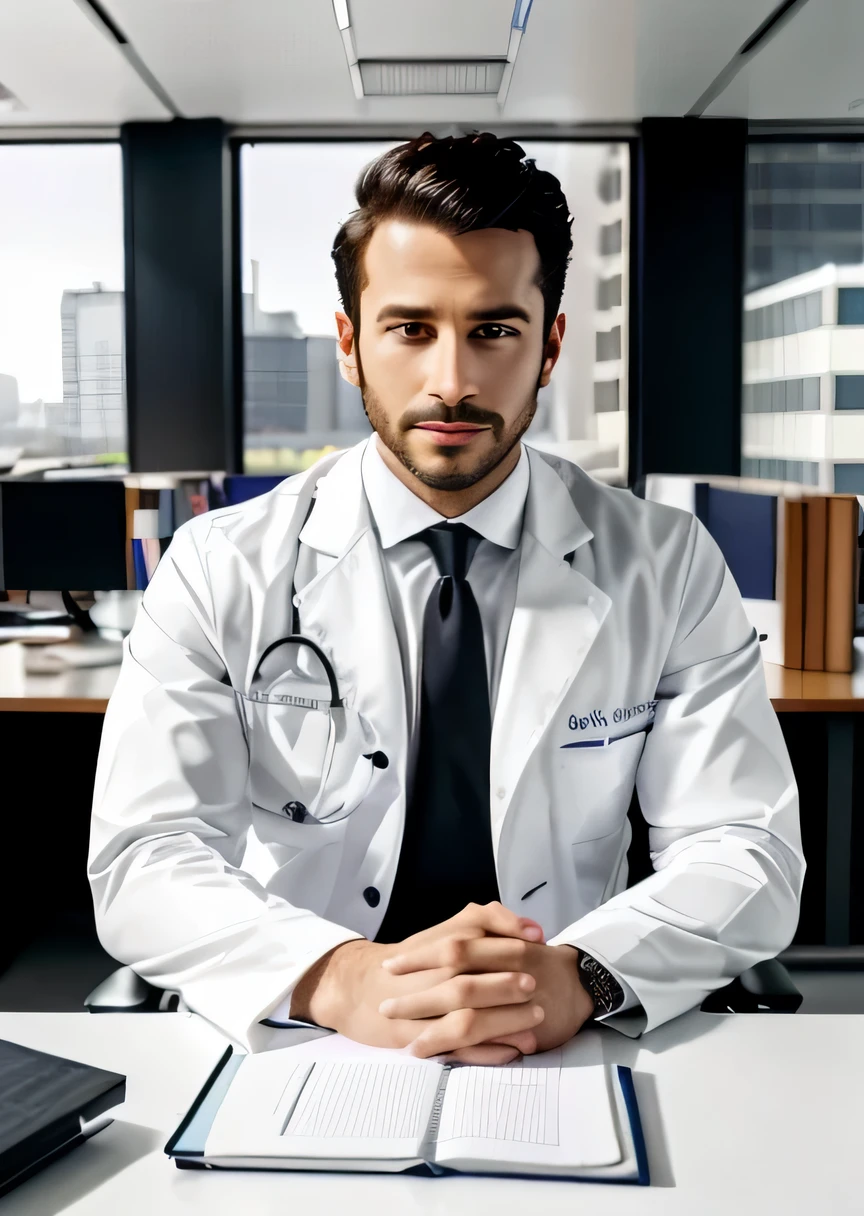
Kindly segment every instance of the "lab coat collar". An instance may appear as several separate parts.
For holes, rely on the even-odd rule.
[[[533,536],[546,551],[558,560],[578,550],[580,546],[593,538],[593,532],[582,518],[565,483],[539,451],[526,446],[530,471],[523,532]]]
[[[376,443],[374,435],[347,450],[318,481],[315,508],[300,534],[300,542],[333,557],[341,557],[363,533],[372,526],[372,515],[364,492],[362,471],[367,447]],[[524,512],[523,532],[531,535],[555,558],[560,559],[573,552],[594,536],[582,518],[567,487],[557,473],[539,452],[524,444],[522,459],[508,482],[518,473],[520,478],[527,473],[528,484]],[[425,511],[435,523],[443,518],[417,498],[417,506],[425,510],[419,526],[424,528]],[[466,523],[479,506],[461,518]],[[527,458],[527,470],[520,471]],[[502,544],[509,536],[495,541]]]
[[[317,483],[315,507],[299,535],[300,542],[324,554],[340,558],[372,524],[363,489],[361,470],[363,454],[369,440],[364,440],[345,452]],[[316,476],[314,467],[310,475]]]

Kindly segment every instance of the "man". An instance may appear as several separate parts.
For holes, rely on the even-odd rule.
[[[364,1042],[495,1063],[566,1042],[592,1016],[633,1034],[669,1020],[793,938],[804,871],[793,772],[764,685],[759,644],[717,547],[693,516],[596,483],[571,463],[540,455],[520,444],[560,352],[566,318],[558,312],[571,245],[569,211],[556,179],[525,160],[518,144],[486,135],[436,141],[428,132],[370,164],[357,184],[358,209],[340,229],[333,251],[344,312],[337,312],[342,374],[360,388],[374,435],[249,503],[200,516],[178,530],[144,597],[106,718],[96,784],[89,870],[100,937],[107,950],[257,1051],[279,1041],[282,1026],[309,1020]],[[648,827],[654,874],[627,889],[628,810],[635,785]]]

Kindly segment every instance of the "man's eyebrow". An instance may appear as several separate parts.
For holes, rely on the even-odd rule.
[[[530,325],[530,317],[526,310],[517,304],[507,303],[486,308],[475,310],[467,314],[467,319],[473,321],[486,321],[491,322],[518,319]],[[412,321],[434,320],[438,318],[438,311],[432,308],[392,304],[381,309],[376,318],[376,322],[392,319]]]

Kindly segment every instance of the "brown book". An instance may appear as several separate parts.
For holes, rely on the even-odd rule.
[[[806,496],[805,573],[804,634],[804,670],[824,671],[825,651],[825,613],[827,550],[827,496]]]
[[[851,673],[853,669],[853,643],[857,597],[859,504],[857,497],[836,495],[828,498],[825,652],[825,671]]]
[[[782,528],[778,550],[777,591],[781,598],[783,617],[783,663],[785,667],[801,669],[803,662],[804,612],[804,538],[806,511],[803,500],[785,498],[780,500],[781,513],[778,517]]]
[[[126,555],[127,589],[136,590],[136,581],[132,548],[132,544],[134,517],[134,511],[140,508],[140,499],[141,491],[137,488],[126,487],[125,491],[126,503]]]

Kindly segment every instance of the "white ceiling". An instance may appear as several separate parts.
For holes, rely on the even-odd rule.
[[[217,116],[236,124],[505,123],[511,121],[554,123],[633,122],[647,115],[685,115],[779,0],[534,0],[504,109],[488,97],[355,98],[331,0],[101,0],[104,9],[127,37],[132,51],[179,114],[188,117]],[[0,127],[116,125],[128,120],[171,118],[171,113],[102,28],[85,14],[86,0],[0,0],[0,81],[20,97],[26,108],[19,113],[0,112]],[[809,0],[708,108],[708,113],[766,118],[831,118],[864,121],[864,107],[849,112],[848,102],[864,96],[864,0]],[[348,0],[358,53],[364,58],[500,55],[506,53],[514,0]]]
[[[116,45],[108,41],[73,0],[0,0],[0,82],[20,99],[26,109],[15,113],[0,112],[0,125],[38,124],[117,124],[125,121],[170,118],[170,114],[125,60]]]
[[[420,0],[349,0],[349,9],[359,58],[416,57],[485,57],[506,55],[514,6],[513,0],[438,0],[434,3]]]
[[[708,109],[708,114],[726,116],[746,116],[753,120],[851,120],[864,123],[864,104],[850,111],[849,103],[856,100],[864,102],[864,0],[809,0],[803,8],[775,39],[769,42],[755,59],[738,74],[725,91]]]

